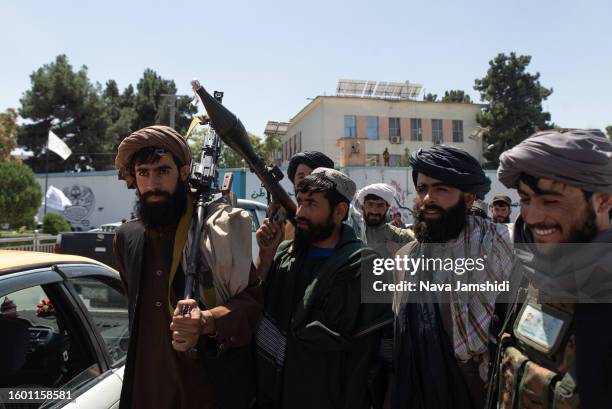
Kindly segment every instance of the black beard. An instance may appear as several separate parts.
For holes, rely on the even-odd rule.
[[[569,243],[587,243],[591,241],[598,233],[598,229],[596,223],[596,214],[592,207],[587,206],[586,219],[584,224],[581,229],[574,229],[570,237]]]
[[[566,243],[589,243],[597,235],[598,231],[596,223],[596,215],[594,210],[588,205],[586,212],[586,220],[581,228],[572,228],[572,229],[569,239]],[[563,246],[556,246],[552,244],[547,246],[548,252],[537,251],[539,256],[551,260],[555,260],[562,256],[567,251],[567,247]],[[540,224],[526,226],[531,230],[535,228],[546,228],[551,227],[541,224]]]
[[[461,198],[456,205],[446,210],[436,205],[414,206],[415,224],[415,236],[419,242],[428,243],[445,243],[457,237],[465,226],[467,218],[467,206]],[[442,216],[438,219],[429,221],[424,218],[424,210],[438,210]]]
[[[364,220],[366,225],[370,227],[376,227],[380,226],[385,223],[385,219],[384,215],[380,216],[378,220],[376,221],[370,219],[371,214],[367,212],[364,216]]]
[[[161,191],[150,191],[143,194],[138,193],[139,199],[137,205],[137,213],[146,229],[155,228],[167,225],[176,224],[185,211],[187,203],[187,191],[185,185],[179,184],[173,194]],[[165,196],[166,200],[159,202],[148,203],[146,199],[153,195]]]
[[[492,220],[496,223],[506,223],[506,224],[511,222],[510,217],[508,216],[504,217],[506,218],[501,218],[501,220],[498,220],[498,218],[494,218],[494,220]]]
[[[295,235],[293,245],[293,250],[296,252],[300,252],[308,248],[313,242],[317,242],[329,238],[334,231],[335,225],[331,213],[330,215],[324,224],[316,225],[308,220],[301,218],[297,218],[296,221],[306,223],[308,227],[306,229],[302,229],[296,226],[295,231]]]

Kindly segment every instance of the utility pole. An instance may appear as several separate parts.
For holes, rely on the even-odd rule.
[[[176,94],[160,94],[160,96],[166,97],[168,102],[169,114],[169,126],[174,129],[175,127],[176,104]]]

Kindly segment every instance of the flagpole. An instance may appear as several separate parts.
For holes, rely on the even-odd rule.
[[[45,183],[44,200],[44,210],[43,219],[45,215],[46,217],[47,209],[47,199],[46,195],[48,187],[48,177],[49,169],[48,171],[49,165],[49,136],[47,137],[46,152],[46,168]]]

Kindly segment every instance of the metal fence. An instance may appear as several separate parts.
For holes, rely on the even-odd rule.
[[[4,238],[0,238],[0,250],[12,250],[35,251],[53,253],[57,236],[47,235],[41,235],[35,234],[34,236],[24,237]]]

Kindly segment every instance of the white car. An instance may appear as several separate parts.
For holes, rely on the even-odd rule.
[[[118,408],[125,360],[129,339],[128,307],[118,272],[104,264],[89,258],[74,255],[0,250],[0,388],[49,388],[69,392],[71,400],[48,400],[40,403],[42,408],[91,408],[110,409]],[[255,234],[265,216],[267,206],[257,201],[239,200],[238,206],[248,211],[252,218],[252,255],[257,255],[258,251]],[[5,407],[0,397],[0,408]]]
[[[127,304],[118,273],[106,265],[87,258],[72,255],[0,250],[0,388],[31,388],[32,393],[41,387],[70,393],[70,400],[50,399],[35,405],[30,404],[18,407],[69,408],[118,408],[125,360],[129,341]]]

